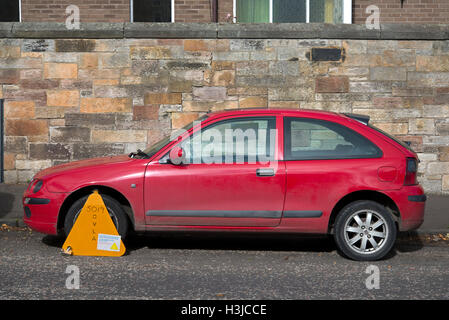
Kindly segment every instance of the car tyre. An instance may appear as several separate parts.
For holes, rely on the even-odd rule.
[[[334,238],[338,248],[345,256],[351,259],[361,261],[373,261],[381,259],[390,252],[396,240],[397,233],[397,229],[391,213],[386,207],[374,201],[363,200],[351,203],[344,207],[337,216],[334,226]]]
[[[129,225],[128,218],[124,210],[121,206],[120,203],[111,197],[106,195],[101,195],[102,198],[114,224],[118,232],[122,239],[126,237],[128,233],[128,229]],[[88,197],[89,196],[84,196],[73,203],[73,204],[68,211],[64,223],[64,228],[66,237],[70,232],[76,220]]]

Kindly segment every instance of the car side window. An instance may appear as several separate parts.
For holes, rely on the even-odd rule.
[[[242,117],[233,119],[220,121],[216,123],[212,124],[192,135],[181,143],[181,147],[185,150],[187,163],[252,163],[265,162],[274,160],[276,135],[275,132],[275,117]]]
[[[334,159],[376,158],[382,156],[381,150],[373,143],[358,133],[342,125],[333,122],[321,120],[305,118],[284,117],[284,156],[285,160],[311,160]]]

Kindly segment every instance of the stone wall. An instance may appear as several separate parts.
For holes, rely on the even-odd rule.
[[[313,38],[313,34],[297,33],[298,39],[268,38],[264,39],[228,38],[202,39],[146,38],[90,39],[42,39],[0,38],[0,98],[5,98],[5,178],[7,183],[26,182],[39,170],[49,166],[79,159],[125,153],[142,148],[207,112],[226,109],[262,107],[278,108],[282,107],[320,109],[338,112],[352,112],[370,115],[372,123],[404,140],[411,141],[420,158],[420,180],[428,193],[449,193],[449,40],[436,40],[365,40],[351,32],[325,39]]]

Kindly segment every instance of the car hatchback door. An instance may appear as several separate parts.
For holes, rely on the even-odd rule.
[[[246,227],[272,227],[278,225],[281,218],[285,193],[285,171],[284,164],[277,161],[278,139],[276,128],[276,116],[242,116],[216,120],[202,128],[195,127],[190,137],[179,142],[175,146],[182,147],[186,155],[186,163],[179,165],[170,164],[168,152],[158,161],[152,162],[147,169],[145,179],[145,199],[146,223],[152,225],[219,226]]]

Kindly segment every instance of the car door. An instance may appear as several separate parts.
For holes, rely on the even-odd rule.
[[[145,177],[145,199],[146,223],[152,225],[205,226],[260,227],[272,227],[278,225],[281,218],[285,192],[285,165],[277,162],[277,152],[279,144],[276,128],[276,116],[241,116],[217,120],[202,128],[194,128],[193,134],[179,142],[176,146],[181,146],[186,154],[186,164],[175,165],[168,162],[168,152],[158,161],[153,162],[148,166]]]
[[[296,117],[284,117],[284,150],[283,150],[287,174],[287,186],[283,220],[287,225],[294,226],[296,230],[307,232],[327,232],[327,222],[334,205],[344,196],[355,190],[361,190],[364,186],[372,184],[368,179],[377,179],[378,159],[383,154],[379,148],[360,134],[343,125],[330,121],[316,119]]]

